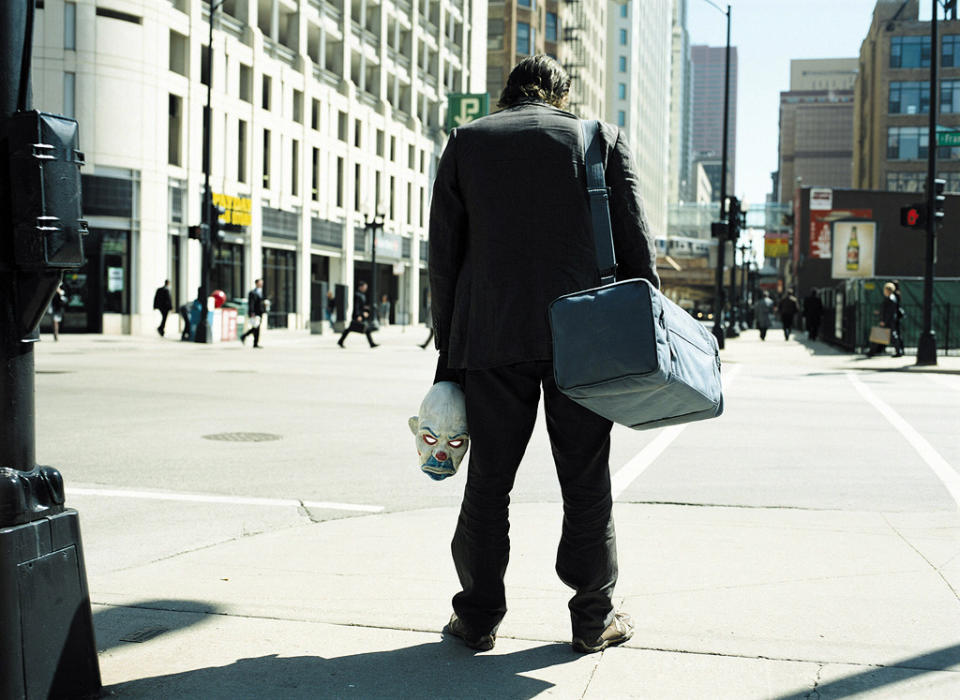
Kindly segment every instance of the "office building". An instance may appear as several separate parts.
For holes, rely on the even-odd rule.
[[[726,48],[697,45],[691,47],[691,60],[693,68],[692,112],[691,137],[691,158],[694,163],[701,162],[710,177],[714,200],[719,201],[721,189],[721,169],[723,136],[725,84]],[[730,51],[729,103],[728,114],[728,136],[726,192],[728,196],[735,194],[738,75],[738,55],[736,47],[731,46]]]
[[[848,188],[852,186],[854,84],[857,76],[858,59],[844,59],[791,60],[790,91],[780,92],[779,145],[779,165],[777,202],[791,202],[800,187]]]
[[[108,5],[90,0],[37,2],[33,73],[35,107],[77,117],[87,164],[83,170],[84,213],[90,224],[86,268],[65,278],[70,301],[64,328],[117,333],[152,332],[152,293],[169,277],[177,304],[194,299],[200,278],[200,245],[186,236],[190,225],[200,223],[204,178],[203,115],[208,83],[212,82],[212,129],[211,188],[232,229],[216,248],[213,281],[230,299],[243,298],[257,277],[264,277],[272,327],[305,328],[317,312],[311,301],[321,283],[354,287],[357,279],[378,280],[378,291],[392,298],[395,322],[416,323],[426,310],[426,229],[431,180],[444,142],[448,92],[484,92],[485,3],[468,0],[356,0],[225,0],[214,13],[213,62],[207,62],[209,4],[200,0],[112,0]],[[371,231],[364,222],[379,213],[385,221],[377,242],[377,270],[372,269]]]
[[[687,8],[688,0],[673,0],[671,62],[670,143],[670,157],[668,195],[670,199],[682,202],[697,199],[696,175],[692,174],[690,151],[691,146],[692,100],[692,65],[690,57],[690,44],[687,29]]]
[[[620,126],[635,156],[641,192],[649,224],[655,236],[666,235],[670,155],[671,0],[633,0],[623,4],[609,0],[607,42],[607,120]]]
[[[868,33],[861,46],[854,99],[854,132],[853,183],[856,188],[908,192],[924,192],[927,168],[930,103],[930,22],[919,20],[919,3],[915,0],[893,2],[882,0],[876,4]],[[946,21],[939,21],[938,70],[938,127],[960,131],[960,22],[953,18]],[[938,177],[946,179],[949,192],[960,192],[960,147],[938,147]]]

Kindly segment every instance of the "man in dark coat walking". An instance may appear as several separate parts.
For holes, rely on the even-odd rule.
[[[263,280],[258,278],[255,282],[255,286],[248,294],[248,317],[250,327],[239,338],[244,345],[247,337],[253,335],[253,347],[258,348],[263,347],[259,344],[260,338],[260,329],[263,315],[266,311],[266,303],[263,290]]]
[[[823,315],[823,305],[818,296],[816,289],[811,289],[810,294],[803,300],[803,314],[806,324],[808,336],[810,340],[816,340],[819,332],[820,325]]]
[[[170,279],[164,281],[164,285],[156,290],[153,304],[153,308],[160,311],[161,317],[160,323],[157,329],[160,336],[163,337],[165,333],[165,326],[168,315],[173,306],[172,298],[170,290]]]
[[[565,111],[571,80],[555,60],[538,54],[516,65],[500,98],[501,111],[452,130],[438,168],[430,211],[429,266],[435,343],[440,352],[435,381],[455,381],[463,385],[472,449],[461,511],[451,547],[462,590],[456,594],[447,631],[477,650],[491,649],[506,608],[503,579],[509,555],[508,499],[535,422],[542,387],[548,430],[564,501],[564,520],[555,568],[561,579],[576,592],[569,602],[574,649],[591,653],[630,639],[633,627],[628,615],[614,610],[613,592],[618,572],[609,466],[611,423],[570,400],[558,390],[553,375],[548,303],[562,295],[599,285],[585,177],[581,128],[577,116]],[[617,127],[602,123],[600,133],[619,278],[644,277],[659,288],[653,239],[645,223],[631,151]]]
[[[788,291],[780,301],[778,307],[778,311],[784,331],[785,340],[789,340],[793,325],[795,316],[798,310],[798,302],[792,291]]]
[[[344,341],[350,332],[360,332],[366,335],[370,348],[379,347],[372,337],[372,321],[371,308],[368,303],[366,294],[368,287],[366,281],[361,281],[354,296],[353,315],[351,322],[346,328],[338,341],[338,345],[342,348],[345,348]]]

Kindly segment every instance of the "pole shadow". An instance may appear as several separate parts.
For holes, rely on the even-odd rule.
[[[478,654],[464,647],[460,641],[446,637],[441,641],[392,650],[328,658],[308,656],[282,658],[274,654],[253,658],[245,658],[224,666],[215,666],[179,673],[140,679],[104,688],[104,693],[120,698],[199,697],[207,700],[274,697],[287,700],[337,698],[508,698],[521,700],[534,697],[554,687],[553,683],[524,675],[530,672],[576,661],[580,657],[566,644],[550,644],[508,654]],[[584,685],[589,674],[584,672]]]
[[[863,694],[886,686],[890,686],[930,672],[947,671],[960,666],[960,644],[899,661],[886,666],[881,666],[819,685],[813,689],[779,697],[775,700],[806,700],[810,698],[817,698],[821,700],[845,698]],[[958,685],[960,685],[960,673],[958,673]]]

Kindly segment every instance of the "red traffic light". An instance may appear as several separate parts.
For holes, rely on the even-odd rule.
[[[925,208],[921,205],[917,204],[905,207],[902,207],[900,211],[900,220],[902,226],[912,228],[920,227],[924,226],[926,221],[925,212]]]

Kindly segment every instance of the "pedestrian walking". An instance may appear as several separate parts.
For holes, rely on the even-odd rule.
[[[892,282],[894,289],[892,297],[895,304],[896,310],[892,335],[895,357],[903,356],[905,352],[902,327],[903,320],[906,315],[903,306],[903,298],[898,279]]]
[[[379,323],[384,326],[389,325],[390,312],[391,308],[391,303],[388,294],[383,294],[378,306],[378,311]]]
[[[587,199],[581,126],[576,116],[566,111],[571,79],[554,59],[539,55],[524,58],[512,71],[500,98],[500,111],[452,130],[437,169],[429,222],[429,268],[433,320],[439,356],[435,381],[455,381],[463,386],[472,450],[461,510],[452,543],[452,555],[462,590],[453,597],[453,614],[445,630],[475,650],[491,649],[506,608],[504,577],[509,555],[508,501],[515,476],[535,424],[541,388],[543,392],[547,427],[563,497],[564,517],[556,564],[557,574],[575,592],[569,602],[574,649],[587,654],[628,640],[634,631],[630,616],[615,610],[613,595],[618,573],[609,468],[611,422],[578,405],[558,390],[553,374],[548,304],[559,296],[599,285],[591,217]],[[653,239],[645,221],[631,149],[618,127],[603,123],[600,136],[619,277],[643,277],[659,288]]]
[[[823,314],[823,305],[817,294],[817,289],[811,289],[809,295],[804,299],[803,306],[803,314],[809,339],[815,341],[817,338]]]
[[[783,328],[785,340],[789,340],[793,325],[795,316],[798,310],[798,302],[792,291],[788,291],[784,297],[780,301],[778,307],[778,312]]]
[[[262,278],[255,281],[255,286],[248,294],[248,328],[239,338],[244,345],[247,337],[253,335],[253,348],[261,348],[260,342],[260,332],[263,314],[266,312],[266,306],[267,302],[264,295]]]
[[[63,319],[63,315],[67,304],[67,300],[62,283],[58,287],[49,305],[48,310],[51,316],[52,324],[52,329],[54,341],[58,342],[60,327]]]
[[[325,306],[325,314],[328,321],[330,323],[331,331],[335,331],[336,307],[337,309],[336,296],[332,290],[327,292],[327,296]]]
[[[773,302],[768,291],[764,291],[760,299],[755,302],[754,307],[755,322],[760,334],[761,341],[765,341],[766,334],[771,326],[771,318],[773,311]]]
[[[161,316],[159,325],[157,329],[160,336],[163,337],[165,333],[165,326],[168,314],[173,307],[173,303],[170,288],[170,280],[167,278],[162,286],[156,290],[153,302],[153,308],[159,311]]]
[[[898,311],[899,306],[897,297],[895,293],[896,287],[893,282],[886,282],[883,288],[884,297],[881,303],[880,318],[879,326],[890,329],[890,344],[894,349],[894,356],[899,357],[903,355],[902,344],[898,337],[899,316]],[[877,343],[871,343],[867,355],[885,354],[887,346]]]
[[[366,294],[368,287],[366,281],[361,281],[355,293],[351,322],[346,328],[337,343],[341,348],[345,348],[344,341],[350,332],[360,332],[366,335],[370,348],[374,348],[380,345],[373,340],[372,333],[373,329],[371,308],[368,303]]]

